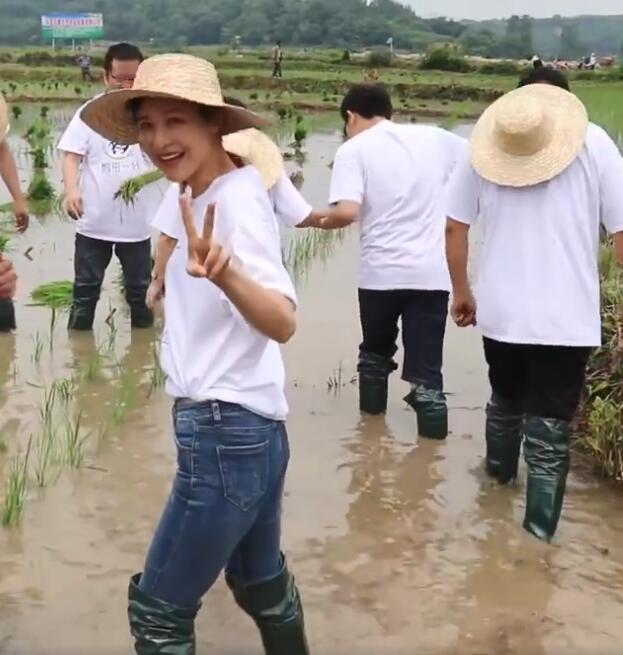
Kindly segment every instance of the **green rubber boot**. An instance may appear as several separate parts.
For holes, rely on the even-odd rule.
[[[303,608],[300,597],[294,578],[288,569],[284,558],[282,570],[276,578],[256,585],[242,586],[230,575],[226,574],[226,580],[239,607],[254,620],[259,630],[266,655],[309,655],[309,649],[305,633]]]
[[[361,353],[358,366],[359,378],[359,397],[360,411],[372,415],[379,415],[386,412],[388,399],[388,382],[389,376],[396,368],[396,364],[392,361],[378,355],[367,353]]]
[[[422,386],[417,386],[403,399],[414,409],[417,415],[418,429],[419,436],[434,440],[445,440],[448,435],[448,410],[445,395],[442,391],[432,389]]]
[[[151,597],[141,590],[138,586],[140,575],[132,577],[129,588],[129,601],[128,614],[132,634],[135,640],[135,652],[139,655],[196,655],[194,623],[199,607],[192,609],[182,609],[160,600]]]
[[[527,495],[524,528],[538,538],[550,542],[555,535],[561,513],[570,463],[570,424],[565,421],[535,417],[527,417],[524,424],[524,454],[528,469]]]
[[[517,478],[519,460],[521,448],[521,433],[522,415],[507,402],[494,393],[487,407],[486,436],[486,470],[489,475],[503,485],[509,484]]]

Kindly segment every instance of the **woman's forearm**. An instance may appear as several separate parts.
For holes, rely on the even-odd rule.
[[[247,276],[238,266],[231,265],[219,281],[219,286],[249,324],[267,337],[279,343],[286,343],[294,335],[296,326],[294,305],[290,300],[278,291],[267,289]]]
[[[455,294],[461,294],[469,290],[468,267],[469,243],[469,226],[456,221],[448,220],[446,231],[446,253],[449,270],[453,288]]]
[[[24,196],[21,189],[17,167],[7,141],[2,141],[0,144],[0,175],[5,183],[14,202],[18,202],[24,200]]]

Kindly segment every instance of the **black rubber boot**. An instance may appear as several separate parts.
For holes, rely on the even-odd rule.
[[[416,411],[418,426],[418,432],[420,437],[436,440],[443,440],[447,438],[448,434],[448,410],[445,395],[443,391],[431,389],[424,386],[417,386],[403,399]]]
[[[487,408],[486,435],[486,470],[489,475],[503,485],[509,484],[517,478],[519,457],[521,449],[521,428],[523,417],[512,405],[495,394],[493,394]]]
[[[195,655],[196,649],[195,640],[194,623],[199,607],[192,609],[182,609],[160,600],[151,597],[142,591],[138,586],[140,575],[136,575],[131,580],[129,588],[129,600],[128,615],[132,634],[135,640],[135,652],[139,655]]]
[[[138,329],[151,328],[154,324],[154,316],[152,312],[146,305],[146,297],[147,289],[141,287],[139,288],[132,288],[126,289],[126,299],[130,307],[131,317],[131,326]]]
[[[299,593],[294,578],[288,569],[284,558],[282,570],[276,578],[263,583],[247,586],[240,585],[231,575],[226,574],[226,580],[239,607],[254,620],[259,630],[266,655],[309,655],[309,649],[305,633],[303,609]]]
[[[80,285],[74,285],[73,301],[69,317],[68,326],[69,330],[86,331],[92,330],[93,326],[96,308],[100,293],[99,288],[90,286]]]
[[[389,375],[398,367],[393,361],[378,355],[369,353],[361,353],[358,366],[359,378],[359,397],[360,411],[372,415],[379,415],[386,412],[388,399],[388,383]]]
[[[527,417],[524,423],[524,454],[528,469],[527,495],[524,528],[538,538],[549,542],[554,537],[560,518],[570,464],[570,424],[565,421],[535,417]]]
[[[16,324],[15,307],[13,301],[10,299],[0,300],[0,332],[9,332],[16,329]]]

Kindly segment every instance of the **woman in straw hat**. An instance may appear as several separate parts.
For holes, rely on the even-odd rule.
[[[284,393],[284,369],[278,343],[286,343],[295,331],[295,291],[281,261],[278,227],[258,170],[248,165],[239,169],[223,147],[223,137],[243,129],[262,127],[264,122],[252,112],[223,102],[216,70],[209,62],[188,55],[159,55],[141,63],[132,90],[111,92],[85,107],[82,117],[94,130],[121,143],[138,143],[168,178],[185,189],[180,201],[182,218],[171,235],[180,241],[166,269],[165,325],[160,359],[168,375],[167,390],[174,398],[174,430],[178,459],[178,474],[142,573],[131,580],[129,591],[129,616],[137,654],[189,655],[195,652],[194,621],[204,594],[211,588],[222,570],[239,606],[256,621],[267,654],[308,654],[300,596],[280,548],[280,522],[283,488],[289,453],[285,422],[288,409]]]
[[[6,137],[9,131],[8,108],[3,97],[0,93],[0,177],[5,184],[13,201],[13,209],[18,230],[21,234],[29,227],[29,214],[27,201],[21,189],[17,168]],[[10,294],[5,293],[0,299],[0,331],[11,330],[16,328],[15,315],[15,309],[11,297],[14,290],[14,282],[7,287],[13,290]],[[4,275],[8,274],[13,278],[15,274],[11,265],[0,252],[1,269]],[[2,288],[7,288],[5,284]]]
[[[250,128],[223,137],[223,146],[230,157],[239,168],[248,165],[254,166],[259,172],[270,199],[278,221],[285,226],[302,228],[319,226],[326,213],[314,211],[286,174],[281,153],[276,144],[265,134],[254,128]],[[179,199],[179,185],[172,183],[163,198],[152,224],[160,231],[156,252],[151,284],[147,293],[147,304],[152,309],[156,308],[164,296],[164,282],[166,265],[177,244],[177,239],[170,234],[180,222]],[[228,95],[224,100],[228,104],[247,109],[243,102]]]
[[[486,110],[473,131],[470,156],[456,169],[449,190],[447,250],[454,295],[452,313],[458,326],[480,325],[484,336],[484,346],[493,393],[487,409],[486,444],[486,465],[489,475],[504,485],[516,479],[522,438],[528,474],[524,529],[547,542],[553,538],[560,518],[569,466],[570,425],[577,409],[590,351],[601,343],[598,259],[600,223],[613,235],[619,260],[623,265],[623,160],[616,146],[603,129],[589,123],[585,106],[568,89],[568,83],[560,72],[542,68],[532,72],[519,89],[507,94]],[[479,217],[485,225],[476,299],[472,295],[467,276],[468,231]]]

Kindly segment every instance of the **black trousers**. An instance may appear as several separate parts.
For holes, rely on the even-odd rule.
[[[273,72],[272,76],[275,77],[283,77],[282,67],[282,63],[280,62],[274,62],[273,65]]]
[[[363,338],[359,352],[374,354],[392,360],[397,350],[397,340],[399,332],[399,320],[402,324],[402,337],[404,349],[403,379],[414,384],[420,384],[432,389],[443,390],[442,364],[443,360],[443,348],[448,309],[449,292],[441,291],[411,290],[371,290],[359,289],[360,316]]]
[[[74,265],[75,273],[74,296],[76,300],[83,299],[97,302],[99,297],[106,270],[111,261],[113,249],[121,264],[124,278],[126,298],[129,304],[143,306],[147,290],[151,281],[151,243],[150,239],[138,242],[112,242],[91,238],[77,233],[76,237]]]
[[[484,343],[485,356],[489,367],[489,378],[493,392],[513,405],[518,411],[533,416],[568,421],[572,420],[578,408],[585,379],[586,367],[592,348],[512,344],[485,338]]]

